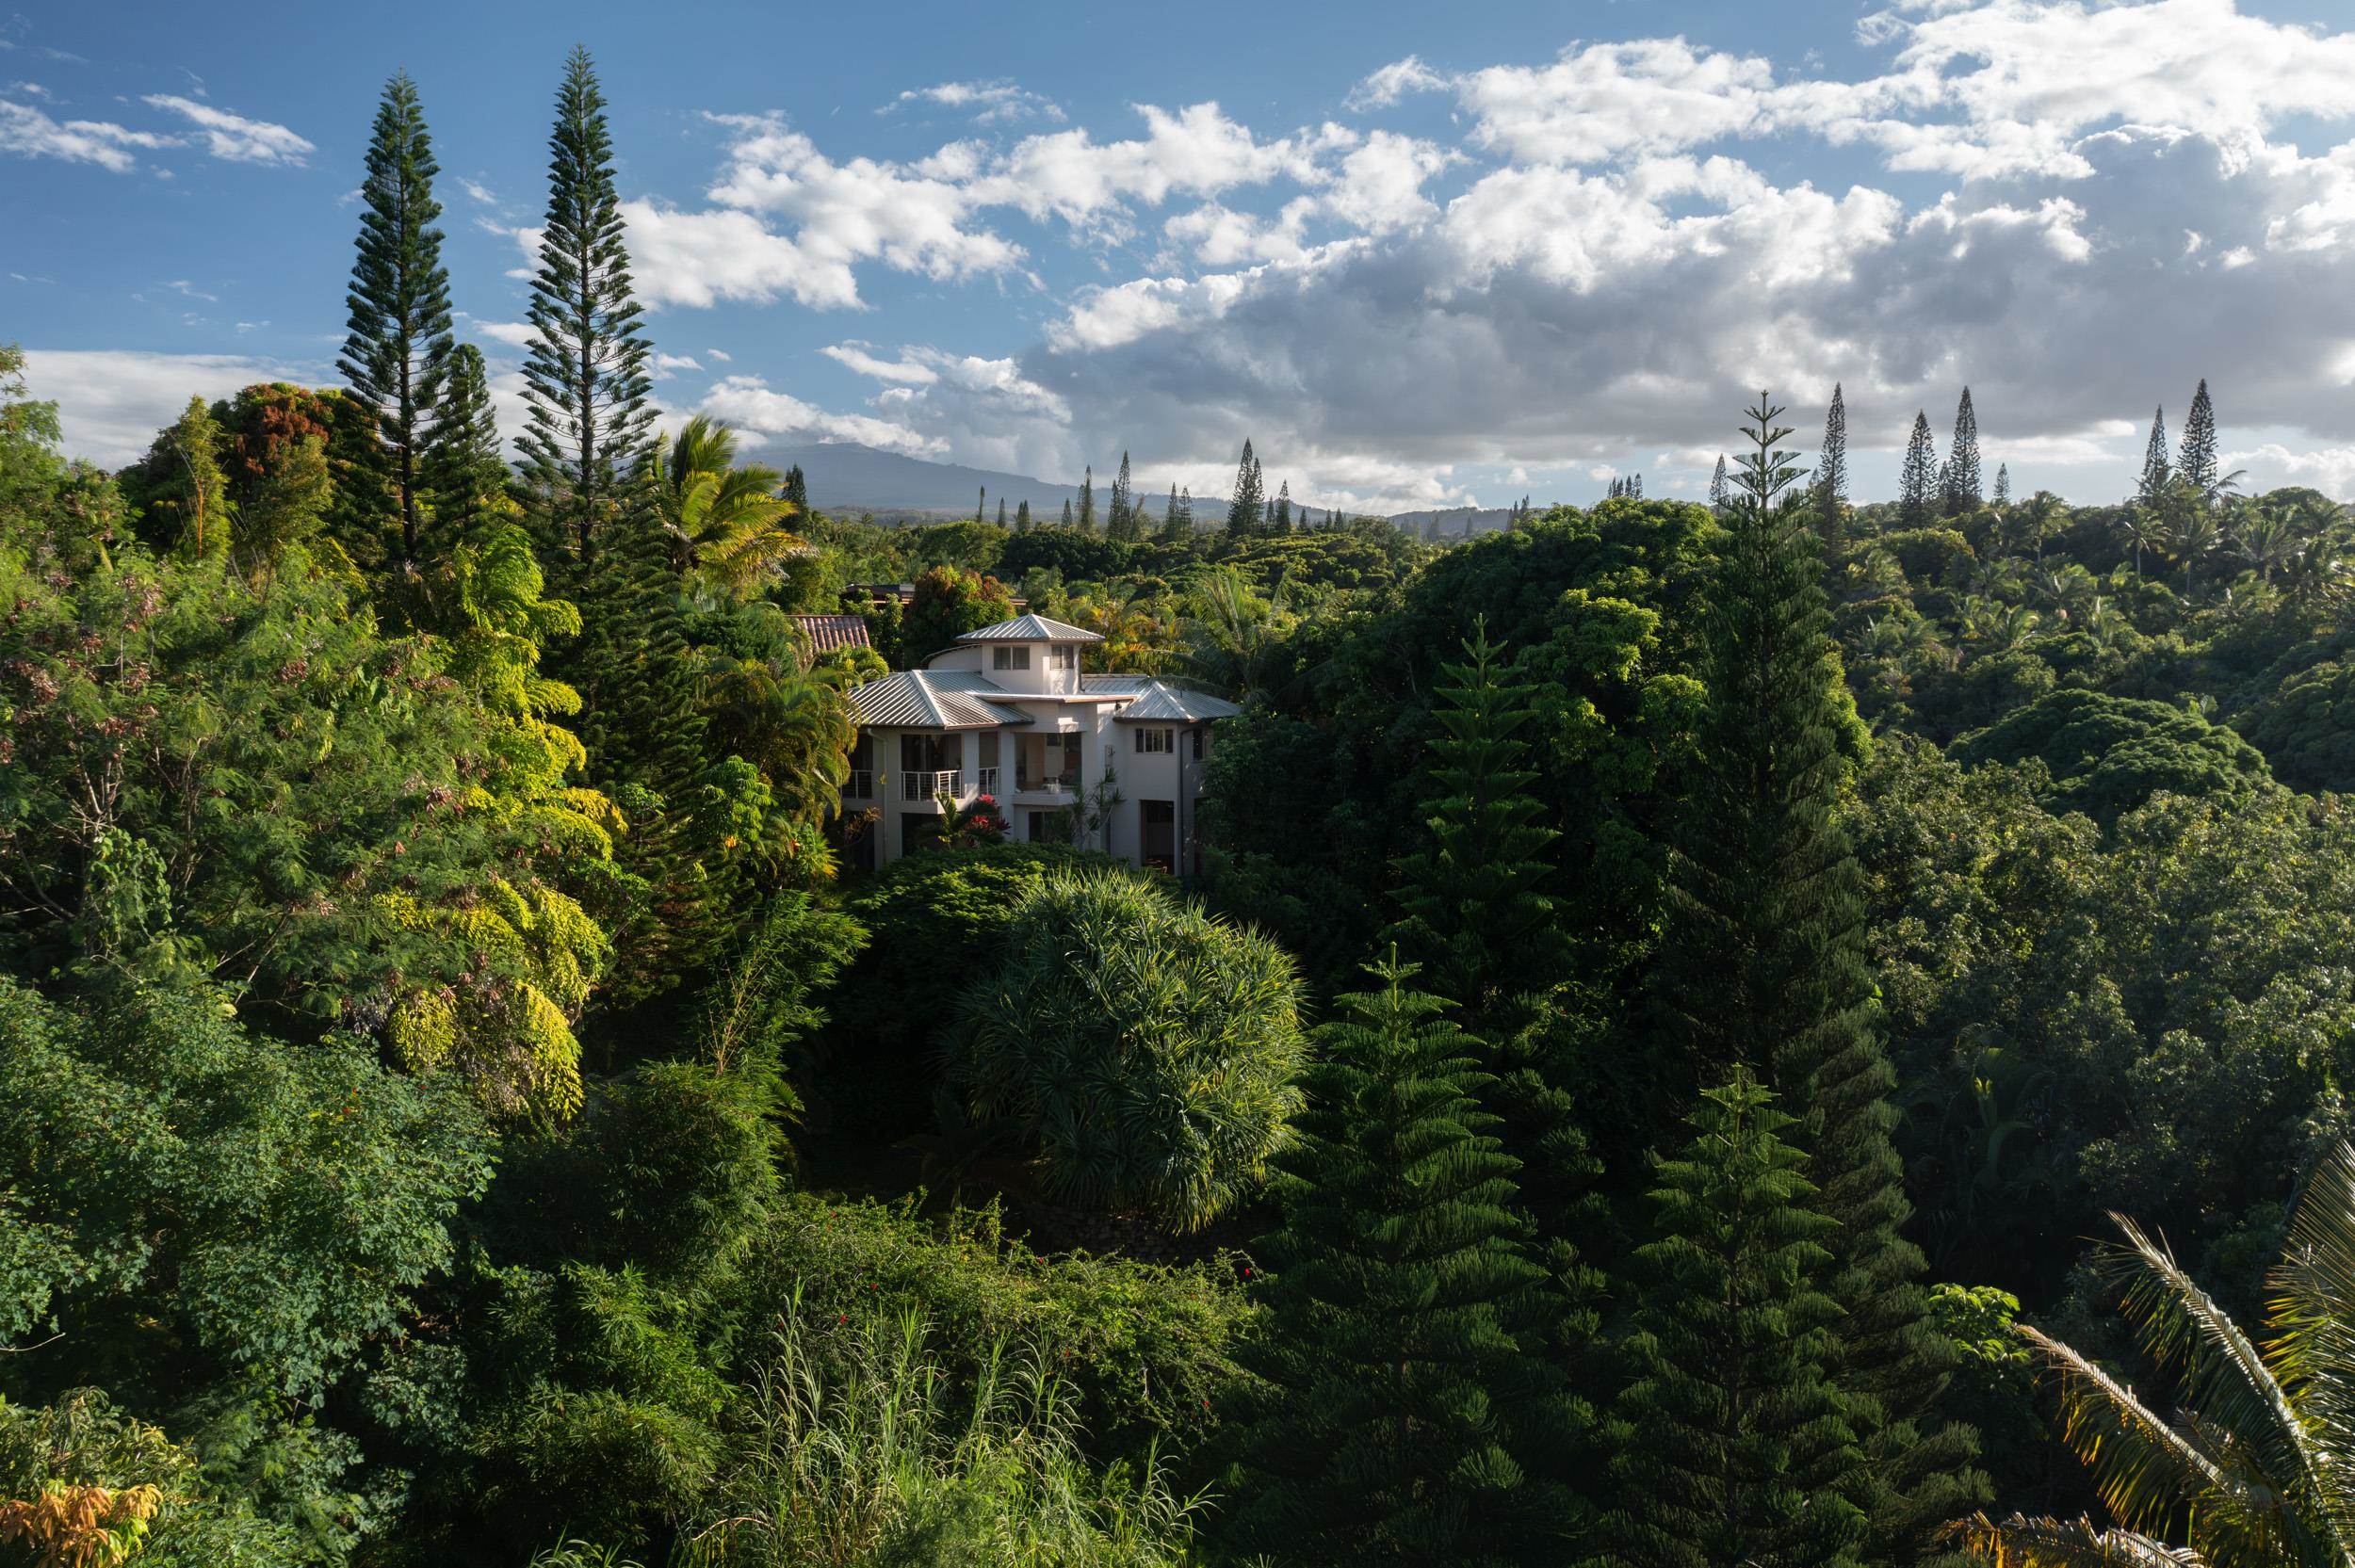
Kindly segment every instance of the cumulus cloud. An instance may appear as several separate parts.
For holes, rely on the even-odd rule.
[[[803,441],[849,441],[918,456],[942,456],[946,445],[909,428],[906,425],[869,416],[830,412],[789,395],[771,390],[760,376],[729,376],[709,389],[699,410],[755,438],[754,445],[766,438],[787,438]]]
[[[192,396],[218,400],[257,381],[315,379],[322,367],[229,354],[180,354],[122,350],[64,350],[34,348],[26,351],[26,378],[35,396],[57,399],[65,451],[111,469],[142,458],[158,429],[179,415]]]
[[[1062,107],[1044,95],[1026,89],[1011,80],[1001,78],[988,81],[947,82],[903,91],[881,111],[886,113],[912,105],[933,105],[968,113],[977,123],[987,124],[1032,119],[1060,122],[1067,119]]]
[[[211,156],[231,161],[300,167],[317,149],[313,143],[283,125],[234,114],[187,97],[169,94],[150,94],[142,100],[149,105],[178,114],[197,126],[197,136]]]

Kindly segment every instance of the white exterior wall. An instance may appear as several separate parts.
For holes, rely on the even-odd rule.
[[[1202,731],[1207,761],[1210,724],[1119,722],[1113,717],[1126,702],[1083,693],[1077,658],[1069,671],[1055,670],[1048,642],[956,644],[925,663],[928,670],[976,671],[1015,695],[989,700],[1030,716],[1031,723],[991,731],[960,730],[960,800],[979,792],[983,736],[998,736],[996,801],[1015,841],[1028,840],[1031,812],[1067,809],[1076,802],[1071,793],[1016,789],[1019,752],[1035,736],[1080,736],[1078,802],[1084,806],[1103,784],[1109,761],[1121,799],[1106,826],[1082,843],[1137,864],[1143,858],[1143,800],[1173,803],[1172,855],[1180,873],[1194,865],[1198,830],[1194,808],[1204,763],[1193,757],[1193,732]],[[845,798],[846,809],[875,808],[872,865],[879,868],[900,858],[908,816],[938,817],[934,801],[907,801],[901,755],[903,736],[942,732],[869,726],[864,731],[869,740],[875,793],[871,799]],[[1145,753],[1135,751],[1134,732],[1146,728],[1168,730],[1174,742],[1169,752]],[[994,648],[1027,647],[1031,656],[1028,671],[996,669]]]

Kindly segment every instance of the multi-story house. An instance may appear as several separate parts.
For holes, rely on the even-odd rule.
[[[1198,800],[1215,721],[1240,713],[1236,704],[1149,676],[1081,671],[1081,648],[1102,639],[1095,633],[1033,613],[967,633],[918,668],[867,681],[848,694],[860,728],[843,803],[852,826],[851,859],[868,868],[888,863],[939,836],[945,800],[962,806],[986,795],[995,802],[1013,840],[1073,842],[1173,873],[1199,869]]]

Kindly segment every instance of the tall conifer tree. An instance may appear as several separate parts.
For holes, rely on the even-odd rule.
[[[1293,518],[1293,506],[1289,492],[1289,481],[1285,480],[1279,486],[1279,491],[1273,509],[1270,531],[1279,534],[1287,534],[1292,531]]]
[[[1143,515],[1135,497],[1131,474],[1129,454],[1124,450],[1119,469],[1113,485],[1107,518],[1107,534],[1109,538],[1128,542],[1143,538]]]
[[[1026,498],[1018,504],[1015,525],[1015,531],[1025,533],[1030,532],[1033,525],[1031,502]]]
[[[1939,498],[1939,464],[1933,438],[1925,412],[1918,410],[1900,474],[1900,517],[1902,525],[1909,529],[1925,526],[1936,513]]]
[[[1783,493],[1799,477],[1778,443],[1790,433],[1764,396],[1748,412],[1750,449],[1739,456],[1736,497],[1708,596],[1700,664],[1710,700],[1697,727],[1695,772],[1670,852],[1670,931],[1663,946],[1660,995],[1691,1050],[1680,1092],[1750,1059],[1794,1116],[1827,1212],[1839,1223],[1826,1288],[1843,1312],[1834,1369],[1869,1462],[1867,1559],[1909,1563],[1929,1551],[1939,1525],[1969,1508],[1983,1481],[1969,1465],[1976,1445],[1970,1431],[1927,1421],[1954,1352],[1929,1322],[1921,1253],[1900,1234],[1909,1213],[1894,1143],[1893,1074],[1886,1055],[1865,946],[1862,873],[1836,811],[1851,761],[1865,740],[1842,674],[1814,544]]]
[[[1844,392],[1837,381],[1827,415],[1824,437],[1811,486],[1818,510],[1828,528],[1840,515],[1848,499],[1849,481],[1845,445]]]
[[[795,509],[796,515],[806,517],[809,506],[805,476],[799,463],[790,466],[785,477],[784,497]]]
[[[1064,503],[1061,525],[1067,529],[1073,526],[1074,519],[1072,502],[1070,498],[1066,497]]]
[[[1083,472],[1083,481],[1079,493],[1076,525],[1081,533],[1091,533],[1095,530],[1096,505],[1091,464]]]
[[[546,509],[551,537],[585,563],[625,507],[645,504],[637,492],[652,450],[654,414],[640,305],[634,297],[604,100],[586,50],[576,48],[567,62],[550,140],[550,190],[528,314],[532,334],[524,372],[529,414],[522,444],[527,472]]]
[[[1720,512],[1730,504],[1730,494],[1726,456],[1721,453],[1716,461],[1709,492],[1709,501],[1713,509]]]
[[[1657,1237],[1634,1256],[1641,1290],[1624,1355],[1633,1373],[1603,1431],[1613,1511],[1602,1526],[1615,1561],[1635,1568],[1717,1568],[1762,1563],[1783,1568],[1858,1568],[1867,1523],[1859,1502],[1871,1495],[1850,1411],[1833,1378],[1841,1307],[1824,1289],[1838,1223],[1820,1210],[1800,1153],[1780,1137],[1793,1123],[1746,1069],[1736,1068],[1728,1083],[1704,1093],[1689,1122],[1691,1139],[1678,1158],[1657,1158]]]
[[[1492,1078],[1484,1103],[1497,1115],[1504,1148],[1522,1163],[1525,1193],[1546,1246],[1546,1259],[1583,1300],[1588,1283],[1576,1270],[1575,1243],[1585,1223],[1596,1168],[1567,1088],[1572,1071],[1565,1010],[1574,965],[1567,924],[1549,888],[1554,874],[1547,854],[1559,836],[1534,795],[1530,733],[1537,723],[1538,687],[1519,675],[1486,636],[1485,622],[1463,646],[1465,662],[1444,666],[1433,714],[1439,727],[1421,790],[1419,848],[1398,860],[1400,918],[1385,938],[1424,966],[1431,990],[1455,1006],[1464,1028],[1483,1043],[1481,1063]]]
[[[1577,1513],[1562,1478],[1591,1413],[1572,1398],[1543,1353],[1560,1309],[1543,1270],[1529,1259],[1515,1190],[1516,1162],[1501,1149],[1481,1108],[1476,1043],[1445,1019],[1445,1003],[1405,988],[1412,965],[1378,968],[1379,991],[1340,998],[1340,1019],[1320,1029],[1307,1110],[1274,1188],[1285,1217],[1262,1253],[1273,1267],[1264,1333],[1250,1353],[1261,1382],[1246,1398],[1244,1457],[1236,1482],[1235,1544],[1289,1561],[1495,1565],[1571,1561]]]
[[[1246,536],[1259,533],[1263,525],[1264,499],[1260,468],[1250,439],[1245,438],[1228,514],[1226,531],[1232,535]]]
[[[2163,501],[2173,477],[2162,405],[2154,414],[2136,499],[2141,505],[2153,508]]]
[[[1008,521],[1005,499],[1001,494],[999,502],[996,522],[996,525],[1001,529],[1006,528]]]
[[[428,441],[419,481],[432,511],[433,534],[448,548],[477,539],[487,525],[513,510],[507,493],[510,471],[491,399],[484,357],[474,344],[460,344],[452,350],[444,390]]]
[[[1942,508],[1947,517],[1961,516],[1977,509],[1983,501],[1981,466],[1975,413],[1968,386],[1963,389],[1957,407],[1951,444],[1942,475],[1941,496]]]
[[[2008,506],[2012,499],[2007,465],[2000,463],[1992,493],[1992,503],[1999,508]]]
[[[414,569],[423,551],[427,516],[420,476],[428,436],[454,346],[447,274],[441,258],[442,232],[434,225],[442,211],[431,187],[437,168],[414,85],[403,71],[383,89],[360,190],[363,210],[348,304],[348,335],[337,364],[355,403],[368,411],[379,439],[377,453],[401,560]]]
[[[2219,473],[2217,437],[2207,382],[2201,379],[2183,432],[2180,455],[2176,469],[2177,477],[2203,495],[2215,488]]]

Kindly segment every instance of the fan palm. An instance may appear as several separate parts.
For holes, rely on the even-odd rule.
[[[2145,1404],[2124,1384],[2079,1353],[2029,1327],[2019,1329],[2059,1377],[2065,1439],[2079,1453],[2117,1527],[2017,1516],[1999,1524],[1982,1515],[1956,1527],[1966,1547],[2000,1568],[2067,1568],[2095,1564],[2164,1564],[2170,1568],[2345,1568],[2355,1563],[2355,1471],[2346,1463],[2347,1437],[2355,1431],[2355,1150],[2341,1142],[2322,1162],[2293,1215],[2283,1253],[2268,1277],[2268,1334],[2261,1340],[2243,1331],[2184,1271],[2168,1250],[2129,1220],[2114,1216],[2126,1240],[2110,1254],[2125,1282],[2123,1312],[2149,1359],[2181,1378],[2182,1406],[2170,1419]],[[2170,1534],[2188,1543],[2179,1547],[2161,1544]]]
[[[705,590],[734,600],[746,596],[781,558],[802,547],[803,540],[781,525],[798,512],[794,504],[782,496],[783,478],[765,465],[736,465],[736,435],[727,428],[700,414],[690,417],[658,461],[658,503],[675,565]]]

